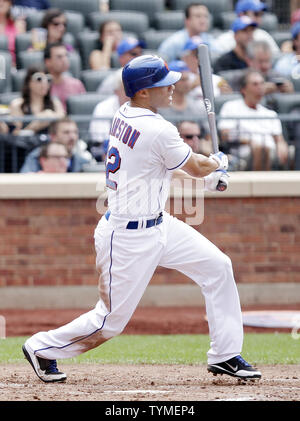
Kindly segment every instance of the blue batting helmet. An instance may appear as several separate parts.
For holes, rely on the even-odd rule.
[[[152,55],[143,55],[133,59],[128,63],[125,66],[122,72],[122,78],[125,92],[128,97],[133,97],[139,90],[148,88],[168,86],[174,84],[181,78],[181,72],[170,71],[166,62],[160,57]]]

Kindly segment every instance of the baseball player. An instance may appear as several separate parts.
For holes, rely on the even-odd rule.
[[[47,332],[39,332],[28,339],[23,346],[23,351],[38,377],[45,382],[64,381],[67,376],[58,370],[55,359],[73,357],[100,345],[123,331],[136,308],[157,266],[175,269],[188,276],[201,287],[205,300],[211,341],[208,353],[208,371],[246,379],[258,379],[262,374],[240,356],[243,339],[243,331],[240,304],[230,259],[213,244],[189,225],[164,211],[164,206],[168,196],[167,186],[175,172],[180,170],[193,177],[204,178],[205,189],[215,191],[220,177],[225,178],[228,164],[227,156],[220,152],[209,157],[191,152],[190,146],[185,143],[174,126],[157,113],[157,108],[170,106],[176,82],[181,78],[181,73],[169,70],[163,59],[149,54],[132,59],[124,68],[122,75],[125,91],[130,100],[119,108],[112,121],[106,166],[106,182],[108,193],[108,209],[99,222],[95,230],[96,266],[100,273],[100,298],[95,308],[63,326]]]

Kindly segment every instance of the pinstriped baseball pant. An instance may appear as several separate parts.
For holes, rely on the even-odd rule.
[[[107,340],[121,333],[129,321],[139,302],[157,266],[179,270],[199,285],[204,296],[210,336],[210,348],[207,353],[209,364],[225,361],[241,353],[243,340],[243,330],[240,304],[230,259],[213,244],[193,228],[164,212],[163,222],[158,226],[133,230],[127,230],[124,226],[102,217],[95,231],[96,264],[100,274],[100,298],[93,309],[61,327],[47,332],[40,332],[32,336],[27,343],[41,358],[54,359],[73,357],[102,344]]]

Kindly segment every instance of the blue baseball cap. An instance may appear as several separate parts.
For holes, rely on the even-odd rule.
[[[190,38],[189,38],[185,45],[184,44],[183,51],[184,51],[197,49],[199,45],[204,43],[201,37],[199,36],[194,36]]]
[[[123,39],[119,44],[117,48],[117,52],[119,56],[120,56],[133,49],[139,46],[142,48],[145,48],[145,42],[133,37],[128,37],[130,38]]]
[[[291,30],[292,38],[295,39],[296,39],[298,35],[300,32],[300,21],[298,22],[297,22],[292,26]]]
[[[189,67],[188,67],[184,61],[180,60],[175,60],[168,63],[168,66],[170,71],[181,72],[181,73],[186,71],[190,71]]]
[[[250,26],[257,27],[257,23],[247,16],[245,15],[242,16],[237,18],[236,18],[232,24],[231,29],[235,32],[242,30]]]
[[[266,11],[267,9],[267,5],[264,3],[258,0],[239,0],[236,5],[235,10],[236,14],[238,14],[249,11],[259,12],[262,11]]]

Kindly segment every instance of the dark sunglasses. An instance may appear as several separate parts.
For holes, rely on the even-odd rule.
[[[54,21],[50,22],[52,25],[57,26],[62,25],[66,28],[67,27],[67,23],[65,22],[57,22]]]
[[[200,135],[194,134],[184,134],[186,135],[181,135],[187,139],[191,140],[192,139],[195,137],[198,137],[196,138],[200,139]]]

